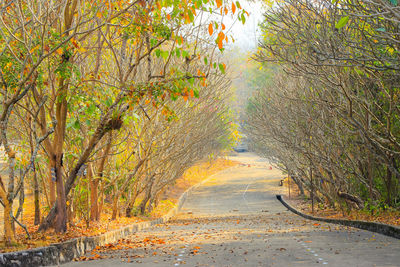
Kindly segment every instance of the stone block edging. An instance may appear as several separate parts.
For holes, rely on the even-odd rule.
[[[297,210],[290,205],[283,199],[281,195],[276,195],[276,197],[287,209],[296,214],[307,219],[343,225],[352,227],[369,231],[400,239],[400,228],[395,226],[390,225],[381,223],[363,221],[353,220],[337,219],[317,217],[305,214]]]
[[[0,266],[30,266],[28,267],[55,265],[66,263],[71,261],[75,258],[83,255],[97,246],[101,246],[106,244],[115,242],[140,230],[157,224],[163,223],[167,221],[179,211],[176,207],[160,218],[150,221],[133,224],[96,236],[75,238],[61,243],[52,244],[46,247],[35,248],[23,251],[19,251],[0,254]]]

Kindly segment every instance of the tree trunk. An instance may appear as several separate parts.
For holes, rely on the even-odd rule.
[[[150,184],[147,187],[145,191],[145,195],[143,200],[141,202],[139,206],[139,210],[142,215],[145,213],[146,204],[147,204],[151,196],[151,191],[153,183],[153,177],[152,180]]]
[[[4,202],[4,241],[6,246],[14,245],[16,243],[15,234],[13,230],[13,221],[10,215],[12,211],[12,205],[6,197],[3,202]]]
[[[56,186],[57,200],[56,198],[57,214],[56,219],[53,226],[56,232],[65,232],[67,229],[67,218],[66,201],[66,197],[62,171],[63,148],[65,137],[66,118],[67,112],[67,103],[66,98],[67,90],[67,86],[65,85],[63,79],[60,82],[60,92],[58,97],[56,111],[57,124],[56,129],[54,135],[54,142],[53,146],[55,151],[55,167],[54,165],[56,176]]]
[[[387,194],[386,203],[389,205],[393,204],[392,203],[392,179],[393,175],[391,170],[390,169],[388,165],[387,170],[387,175],[386,182]]]
[[[55,164],[54,162],[50,161],[49,174],[48,178],[49,190],[49,196],[50,204],[53,206],[56,200],[56,184],[53,180],[52,177],[51,170]]]
[[[99,214],[98,195],[98,185],[100,180],[96,178],[97,179],[92,179],[90,182],[90,189],[91,197],[90,195],[91,200],[90,219],[92,221],[98,221],[99,219]]]
[[[356,205],[357,203],[358,208],[361,209],[364,207],[364,204],[362,200],[356,196],[348,194],[349,193],[342,192],[338,191],[340,192],[337,192],[338,196],[344,199],[354,202]]]
[[[37,177],[36,169],[34,167],[33,171],[34,189],[34,204],[35,210],[34,221],[34,225],[36,225],[40,224],[40,213],[39,194],[39,185]]]
[[[112,215],[111,220],[115,220],[117,216],[118,210],[118,197],[116,197],[113,199],[112,210]]]
[[[55,219],[54,225],[54,230],[59,233],[63,233],[66,232],[67,228],[67,218],[66,199],[65,190],[63,181],[62,176],[61,166],[59,164],[56,168],[57,182],[56,180],[57,190],[57,198],[56,202],[57,210],[57,215]]]
[[[108,132],[107,144],[105,148],[101,159],[99,164],[98,171],[96,177],[93,177],[94,179],[91,180],[91,218],[90,218],[93,222],[93,220],[98,221],[100,218],[99,196],[98,191],[98,187],[104,173],[104,169],[107,161],[108,155],[110,151],[112,143],[112,131]],[[90,170],[92,173],[92,177],[93,175],[94,173],[91,167]]]

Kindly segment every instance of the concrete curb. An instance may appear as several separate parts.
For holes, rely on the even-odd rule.
[[[61,243],[53,244],[49,246],[22,251],[12,252],[0,254],[0,266],[13,266],[11,267],[27,266],[31,267],[38,266],[42,266],[57,265],[69,262],[76,258],[81,256],[98,246],[100,246],[117,241],[136,232],[154,225],[164,223],[168,221],[179,212],[191,192],[196,188],[216,175],[224,172],[237,166],[234,166],[218,172],[210,176],[201,182],[190,187],[181,195],[176,206],[165,215],[155,220],[151,221],[134,224],[96,236],[75,238]]]
[[[43,266],[63,264],[73,260],[75,258],[83,255],[97,246],[101,246],[110,243],[115,242],[120,239],[139,231],[145,228],[168,221],[172,217],[180,210],[175,207],[164,216],[155,220],[151,221],[134,224],[96,236],[75,238],[61,243],[53,244],[49,246],[22,251],[12,252],[0,254],[0,266]]]
[[[400,228],[395,226],[380,223],[363,221],[357,221],[340,219],[336,219],[317,217],[311,216],[303,213],[297,210],[284,201],[281,195],[276,195],[276,198],[289,210],[298,215],[307,219],[337,224],[348,226],[374,232],[395,238],[400,239]]]

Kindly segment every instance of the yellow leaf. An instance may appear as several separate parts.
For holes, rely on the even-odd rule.
[[[86,49],[81,46],[78,48],[78,50],[81,54],[82,53],[86,52]]]

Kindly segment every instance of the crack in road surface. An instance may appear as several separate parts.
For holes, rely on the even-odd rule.
[[[195,189],[184,204],[180,213],[168,223],[154,226],[131,236],[114,245],[102,248],[88,254],[87,258],[97,254],[104,259],[98,260],[66,263],[66,266],[127,266],[131,265],[143,267],[154,266],[400,266],[400,240],[365,231],[337,225],[306,220],[290,212],[276,200],[275,195],[281,193],[284,188],[277,186],[283,175],[276,169],[271,170],[268,162],[251,153],[241,153],[231,159],[242,162],[239,166],[220,172]]]

